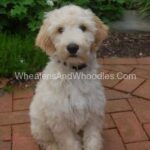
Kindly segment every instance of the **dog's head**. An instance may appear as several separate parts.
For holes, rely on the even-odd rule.
[[[37,37],[36,40],[36,45],[38,46],[47,53],[47,54],[67,63],[73,65],[85,64],[89,59],[90,58],[90,54],[94,52],[98,49],[102,42],[107,36],[108,29],[106,25],[104,25],[102,21],[92,12],[89,10],[80,8],[80,7],[72,5],[69,5],[53,11],[46,14],[44,20]]]

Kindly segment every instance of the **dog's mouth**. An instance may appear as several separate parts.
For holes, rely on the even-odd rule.
[[[70,55],[66,60],[67,63],[72,65],[76,65],[85,64],[85,61],[80,57],[76,55]]]
[[[76,54],[71,54],[69,57],[75,58],[78,57]]]

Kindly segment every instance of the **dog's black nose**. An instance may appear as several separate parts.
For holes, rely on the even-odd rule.
[[[67,46],[67,50],[68,50],[70,54],[76,54],[77,50],[78,52],[79,46],[77,45],[78,44],[72,43]]]

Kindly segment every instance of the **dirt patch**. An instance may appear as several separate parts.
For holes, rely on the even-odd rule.
[[[143,32],[139,33],[139,32],[124,33],[116,32],[112,32],[111,34],[110,32],[109,38],[106,40],[101,48],[98,52],[98,57],[141,57],[150,56],[150,32]]]

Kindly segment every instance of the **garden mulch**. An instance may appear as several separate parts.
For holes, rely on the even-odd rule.
[[[98,57],[117,57],[115,56],[122,57],[137,57],[135,58],[141,57],[150,56],[150,32],[110,32],[110,33],[107,40],[106,40],[101,48],[98,52]]]
[[[150,57],[135,59],[137,58],[110,58],[98,59],[98,62],[103,64],[102,71],[107,74],[112,73],[116,73],[121,72],[124,74],[136,74],[137,78],[134,80],[125,79],[113,80],[102,80],[105,90],[107,101],[106,110],[106,115],[103,134],[104,140],[104,150],[150,150]],[[34,94],[33,86],[28,84],[28,86],[15,86],[13,92],[1,94],[0,99],[0,150],[39,150],[39,146],[37,145],[35,141],[32,137],[30,129],[30,121],[28,111],[30,103]]]

